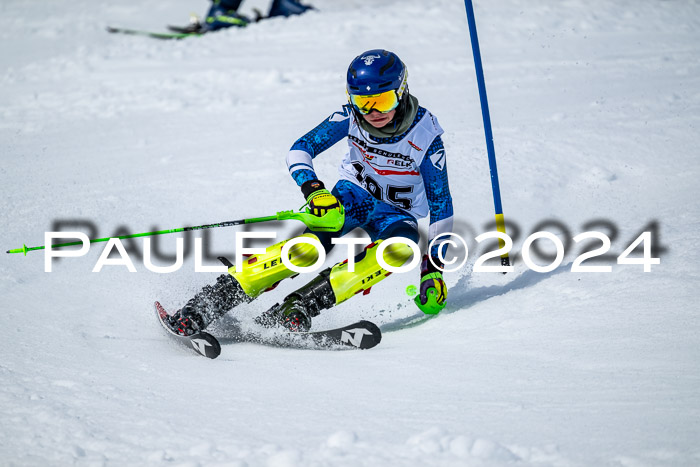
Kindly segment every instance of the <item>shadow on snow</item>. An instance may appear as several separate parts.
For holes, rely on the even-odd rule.
[[[541,273],[528,269],[511,281],[503,285],[494,285],[469,289],[468,284],[471,274],[464,275],[451,289],[447,306],[437,315],[427,315],[419,313],[379,326],[382,332],[387,333],[418,326],[432,320],[441,315],[450,314],[467,309],[490,298],[501,296],[513,291],[527,288],[535,285],[540,282],[570,269],[570,263],[560,266],[552,271],[545,273]]]

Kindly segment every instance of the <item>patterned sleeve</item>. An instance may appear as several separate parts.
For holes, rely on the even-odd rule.
[[[449,188],[445,150],[441,137],[437,136],[433,141],[427,151],[423,161],[420,166],[420,170],[425,187],[427,199],[430,211],[429,242],[439,235],[445,233],[451,233],[453,225],[453,209],[452,200]],[[431,257],[438,259],[437,253],[442,242],[438,241],[430,251]],[[446,247],[443,251],[443,258],[446,253]]]
[[[313,166],[312,159],[348,135],[351,111],[350,106],[346,105],[339,111],[335,112],[316,127],[297,140],[290,149],[286,159],[288,169],[290,174],[300,187],[305,181],[317,179]]]

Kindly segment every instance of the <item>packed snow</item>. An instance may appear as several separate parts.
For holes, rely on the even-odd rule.
[[[232,319],[250,320],[312,277],[298,277],[233,312],[211,330],[224,343],[221,357],[210,361],[172,343],[153,317],[155,299],[174,311],[218,273],[195,272],[195,257],[189,254],[180,271],[163,275],[148,271],[141,260],[144,240],[123,241],[138,272],[110,264],[93,273],[105,244],[94,244],[86,256],[53,260],[53,273],[45,272],[42,251],[0,256],[0,295],[5,329],[0,364],[0,454],[3,465],[230,465],[237,466],[612,465],[700,465],[700,321],[696,308],[700,230],[697,180],[700,173],[700,3],[693,1],[476,0],[475,8],[494,133],[504,211],[514,241],[515,271],[507,274],[472,272],[477,256],[487,250],[473,238],[493,228],[493,201],[476,80],[463,2],[443,0],[312,0],[318,11],[174,42],[106,33],[106,25],[165,31],[165,24],[186,24],[190,12],[204,14],[208,1],[71,1],[3,0],[0,36],[0,240],[3,250],[40,245],[57,223],[101,237],[261,216],[298,207],[304,202],[283,161],[292,142],[345,103],[344,78],[349,61],[364,50],[381,47],[397,52],[409,68],[409,88],[443,125],[457,231],[469,241],[467,265],[445,276],[449,288],[448,307],[435,318],[425,319],[403,290],[418,281],[418,271],[391,276],[368,295],[356,297],[314,319],[315,330],[367,319],[377,323],[385,334],[379,347],[365,351],[289,350],[225,340]],[[543,274],[526,266],[519,251],[526,237],[536,230],[551,231],[569,247],[561,267]],[[572,242],[573,235],[598,230],[613,239],[607,261],[613,272],[577,273],[570,269],[577,256],[600,246],[600,241]],[[177,237],[204,237],[210,256],[233,256],[236,227],[154,239],[162,254],[174,254]],[[643,230],[651,230],[659,265],[616,265],[616,259]],[[314,160],[318,174],[331,186],[337,178],[336,167],[345,150],[342,142]],[[276,232],[278,241],[300,232],[301,223],[281,222],[247,229]],[[326,263],[343,260],[343,251],[335,249]]]

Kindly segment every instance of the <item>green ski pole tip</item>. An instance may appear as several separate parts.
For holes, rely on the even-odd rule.
[[[27,253],[29,250],[25,243],[24,245],[23,243],[23,248],[8,250],[5,252],[9,254],[14,253],[23,253],[25,257]]]
[[[410,285],[406,287],[406,294],[410,297],[417,295],[418,291],[417,287],[414,285]]]

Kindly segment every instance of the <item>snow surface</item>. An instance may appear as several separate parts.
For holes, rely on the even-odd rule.
[[[56,220],[77,219],[96,223],[100,236],[230,220],[297,208],[303,201],[283,162],[290,143],[344,103],[344,71],[354,55],[376,46],[396,51],[409,66],[411,91],[439,117],[445,136],[458,231],[470,238],[472,250],[466,267],[445,277],[450,287],[449,305],[436,319],[424,320],[402,291],[417,280],[417,273],[394,275],[368,296],[354,298],[314,320],[317,329],[369,318],[385,331],[381,345],[369,351],[331,352],[277,349],[231,342],[212,362],[173,345],[153,318],[152,303],[157,298],[173,311],[217,274],[195,272],[192,256],[177,274],[152,274],[135,255],[137,274],[116,265],[91,273],[103,248],[98,243],[83,258],[56,260],[53,273],[45,273],[43,253],[0,256],[0,293],[5,330],[0,363],[0,456],[2,465],[231,465],[235,466],[466,465],[700,465],[700,323],[697,310],[699,217],[700,5],[697,1],[477,1],[476,12],[492,116],[505,216],[521,228],[515,251],[542,220],[557,219],[561,226],[544,226],[564,240],[589,229],[611,233],[610,226],[585,224],[606,219],[616,230],[612,273],[572,273],[569,267],[582,248],[573,244],[561,268],[540,275],[517,261],[516,272],[506,275],[470,272],[476,257],[474,239],[493,219],[493,206],[477,91],[463,2],[443,0],[312,0],[320,11],[173,43],[105,33],[107,25],[163,30],[165,24],[184,24],[190,10],[203,15],[209,2],[3,0],[0,4],[0,165],[2,249],[39,245]],[[649,222],[658,221],[661,264],[644,274],[641,266],[615,265],[614,260]],[[298,277],[235,313],[245,321],[305,282]],[[316,160],[318,173],[331,184],[344,149],[341,143]],[[211,251],[233,257],[234,228],[209,231]],[[279,224],[279,240],[299,231],[299,225]],[[176,234],[159,239],[162,251],[174,252]],[[226,319],[213,332],[226,336]],[[327,263],[343,259],[336,250]],[[143,241],[124,242],[141,250]]]

